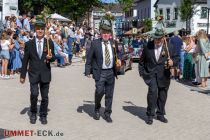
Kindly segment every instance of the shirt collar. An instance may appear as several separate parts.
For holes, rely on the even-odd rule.
[[[38,44],[39,40],[36,36],[36,44],[37,42]],[[44,41],[44,39],[43,37],[40,41],[41,41],[42,44]]]
[[[159,46],[155,45],[155,49],[157,49],[162,48],[163,44],[162,44]]]
[[[110,43],[109,39],[108,41],[102,41],[103,44],[107,43],[108,46]]]

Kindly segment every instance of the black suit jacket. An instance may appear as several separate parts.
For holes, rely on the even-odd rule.
[[[31,83],[35,83],[40,82],[47,83],[51,81],[51,71],[50,62],[51,62],[55,61],[54,46],[53,42],[50,39],[49,42],[49,48],[50,48],[52,53],[52,57],[51,59],[47,61],[46,57],[47,55],[47,39],[44,39],[44,43],[42,56],[41,59],[39,58],[36,47],[36,41],[34,37],[34,39],[27,42],[26,43],[25,45],[24,56],[22,64],[21,74],[20,77],[25,79],[27,71],[28,71],[30,84]],[[28,66],[29,64],[29,68]]]
[[[164,45],[163,45],[158,62],[155,57],[155,53],[154,49],[155,49],[154,41],[151,41],[144,47],[141,58],[140,57],[139,68],[139,74],[144,77],[143,78],[146,84],[149,85],[151,81],[151,79],[155,76],[157,76],[157,82],[159,87],[168,87],[170,84],[170,69],[166,69],[165,66],[165,62],[166,62],[168,57],[167,52],[166,46]],[[170,55],[171,58],[173,62],[173,66],[177,66],[178,65],[179,57],[176,50],[176,49],[177,48],[170,44],[170,46],[168,43],[168,48]]]
[[[102,39],[96,39],[91,42],[91,46],[87,56],[87,58],[85,66],[85,75],[88,75],[93,74],[93,78],[96,80],[99,80],[100,79],[101,69],[102,71],[103,59],[102,43]],[[113,69],[115,76],[116,77],[117,77],[117,73],[115,68],[116,62],[115,54],[114,52],[114,48],[112,48],[113,60]],[[110,40],[111,44],[112,46],[112,43]]]

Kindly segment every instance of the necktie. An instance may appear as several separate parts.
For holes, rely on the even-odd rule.
[[[105,47],[105,65],[108,67],[110,64],[111,63],[110,58],[110,54],[108,48],[108,43],[106,42],[104,43]]]
[[[41,41],[39,39],[38,44],[38,53],[40,60],[42,55],[41,45]]]

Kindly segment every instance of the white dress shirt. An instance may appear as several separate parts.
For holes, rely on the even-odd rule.
[[[39,54],[39,48],[38,50],[39,41],[41,41],[40,43],[41,45],[41,54],[43,54],[43,50],[44,42],[44,38],[43,38],[40,40],[37,38],[36,39],[36,46],[38,56]]]
[[[160,56],[161,50],[162,52],[162,46],[164,45],[159,46],[161,47],[155,46],[154,52],[155,51],[156,62],[157,61],[158,61]]]
[[[102,40],[102,44],[103,58],[103,62],[102,69],[108,69],[113,68],[113,58],[112,47],[109,41],[107,42],[108,44],[107,45],[110,56],[110,62],[111,62],[109,66],[106,66],[105,61],[105,47],[106,47],[103,41]]]

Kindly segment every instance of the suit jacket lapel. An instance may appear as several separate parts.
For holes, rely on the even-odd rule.
[[[112,49],[113,61],[114,65],[115,63],[115,49],[114,51],[115,48],[113,46],[113,41],[110,41],[110,44]],[[115,45],[115,47],[116,47],[116,46]]]
[[[161,62],[163,60],[164,56],[168,55],[166,53],[166,46],[164,45],[163,44],[162,48],[159,58],[158,62]],[[164,61],[165,61],[165,60],[164,59]]]
[[[157,62],[155,54],[155,43],[152,47],[154,48],[151,48],[151,52],[152,58],[153,58],[155,62]]]
[[[44,59],[44,52],[46,45],[47,41],[45,37],[44,40],[43,47],[41,59]]]
[[[36,40],[35,37],[32,41],[32,43],[33,47],[32,45],[33,51],[36,53],[34,53],[37,57],[39,60],[39,56],[37,50],[36,44]]]

